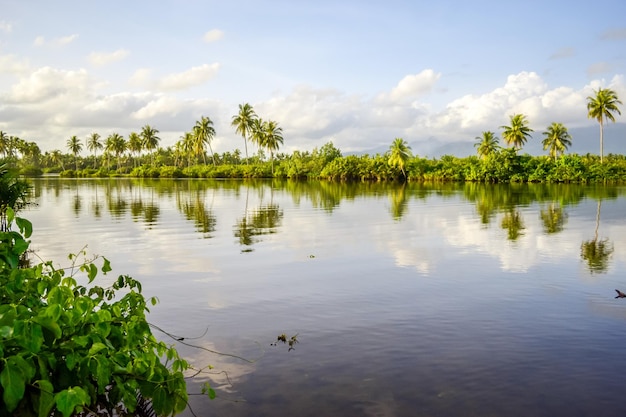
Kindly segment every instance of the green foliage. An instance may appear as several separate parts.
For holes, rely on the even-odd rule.
[[[151,400],[155,413],[162,416],[175,414],[184,410],[187,404],[186,383],[182,373],[190,367],[174,348],[156,340],[146,319],[147,301],[141,293],[141,283],[128,276],[121,274],[109,288],[92,285],[98,274],[111,272],[111,266],[106,258],[80,261],[78,255],[70,255],[71,269],[56,269],[50,261],[21,269],[18,262],[28,248],[28,239],[33,229],[29,221],[15,217],[13,209],[9,208],[6,215],[10,226],[13,222],[20,230],[0,232],[0,394],[3,400],[0,406],[0,415],[49,417],[52,413],[68,417],[77,413],[106,409],[112,414],[122,402],[131,416],[138,405],[138,395]]]

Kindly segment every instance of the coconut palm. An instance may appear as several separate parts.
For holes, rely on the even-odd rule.
[[[82,144],[80,140],[74,135],[75,136],[71,136],[71,138],[67,140],[67,147],[70,152],[74,155],[75,161],[75,169],[78,170],[78,155],[82,150]]]
[[[408,161],[412,156],[411,152],[411,148],[405,140],[401,138],[395,138],[390,147],[388,153],[388,165],[392,167],[399,168],[406,180],[407,177],[405,169],[406,165]]]
[[[587,97],[587,101],[588,117],[596,119],[600,125],[600,161],[603,162],[603,128],[605,119],[615,122],[614,112],[621,115],[618,104],[622,104],[617,95],[613,90],[600,88],[596,91],[594,90],[595,95]]]
[[[144,149],[150,152],[154,151],[158,146],[160,139],[157,135],[159,132],[157,129],[153,128],[149,125],[144,125],[140,134],[142,141],[143,150]],[[153,163],[154,161],[154,155],[150,156]]]
[[[278,150],[283,143],[282,128],[278,126],[278,123],[270,120],[262,124],[263,133],[262,137],[263,139],[260,145],[267,149],[270,153],[270,160],[271,162],[272,176],[274,172],[273,162],[273,158],[274,152]]]
[[[2,131],[0,131],[0,152],[6,157],[8,154],[9,140],[9,136],[6,132]]]
[[[100,141],[100,135],[95,132],[91,134],[87,138],[86,142],[87,148],[89,151],[93,152],[94,156],[94,169],[96,168],[97,164],[97,151],[103,148],[103,144]]]
[[[549,150],[549,155],[556,160],[557,156],[564,153],[571,144],[571,136],[565,126],[560,123],[553,122],[543,134],[545,137],[542,142],[544,150]]]
[[[121,135],[117,133],[113,133],[107,138],[106,143],[106,150],[110,153],[115,154],[117,161],[117,168],[119,169],[121,166],[120,157],[127,149],[127,144],[125,139]]]
[[[522,148],[527,141],[531,137],[530,132],[534,131],[528,127],[528,122],[525,115],[521,114],[515,114],[510,116],[510,126],[500,126],[500,128],[504,129],[502,136],[505,141],[508,145],[512,145],[514,149],[518,150]]]
[[[60,150],[53,150],[49,155],[50,161],[54,164],[60,164],[63,171],[65,171],[65,168],[63,162],[63,156]]]
[[[215,157],[212,150],[211,142],[215,135],[215,131],[212,120],[208,117],[202,116],[201,119],[197,121],[193,129],[193,151],[196,156],[202,154],[205,166],[206,164],[206,145],[210,149],[214,166],[216,165]]]
[[[257,116],[251,105],[247,103],[239,104],[239,112],[237,115],[233,116],[231,125],[236,127],[236,133],[241,134],[244,140],[245,149],[246,157],[246,164],[248,164],[248,156],[247,145],[248,137],[251,135],[253,127],[253,122],[257,117]]]
[[[127,148],[129,152],[136,156],[134,159],[133,165],[136,166],[137,162],[136,157],[138,157],[143,149],[143,145],[142,138],[135,132],[131,132],[128,137]]]
[[[475,148],[477,148],[477,154],[483,159],[496,152],[499,148],[499,141],[498,137],[496,137],[494,132],[488,131],[484,131],[481,136],[474,138],[478,141],[474,145]]]
[[[262,147],[262,143],[265,141],[264,136],[265,135],[264,126],[265,122],[260,118],[255,118],[251,124],[252,126],[250,135],[249,140],[260,148]]]

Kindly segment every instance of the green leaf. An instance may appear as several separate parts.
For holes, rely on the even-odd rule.
[[[97,274],[97,267],[93,264],[89,264],[88,278],[90,283],[96,278]]]
[[[38,316],[32,319],[34,322],[39,324],[48,330],[53,334],[55,339],[60,339],[62,336],[62,330],[58,323],[52,317],[46,316]]]
[[[101,351],[107,349],[106,345],[102,343],[98,342],[97,342],[93,344],[89,350],[88,355],[91,356],[92,356]]]
[[[25,392],[25,377],[22,370],[20,368],[14,361],[7,360],[5,364],[4,368],[0,374],[0,383],[3,388],[3,400],[8,411],[13,411],[22,399]]]
[[[26,219],[18,217],[16,217],[15,220],[16,225],[17,225],[24,236],[25,238],[29,238],[31,236],[32,232],[32,223]]]
[[[54,388],[51,382],[47,380],[37,380],[36,383],[40,390],[38,409],[38,417],[50,417],[52,408],[55,402],[54,397]]]
[[[162,386],[157,386],[154,391],[152,398],[152,405],[154,410],[157,415],[167,415],[171,414],[173,408],[174,402],[172,397],[168,393]]]
[[[89,396],[83,388],[76,386],[62,391],[56,394],[54,397],[57,408],[62,413],[64,417],[69,417],[76,411],[80,411],[83,406],[87,404],[89,400]]]
[[[104,262],[102,267],[101,270],[104,274],[105,274],[111,271],[112,269],[110,265],[110,261],[107,258],[103,257]]]

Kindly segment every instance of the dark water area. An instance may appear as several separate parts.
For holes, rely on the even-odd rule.
[[[161,300],[149,315],[149,321],[196,347],[178,343],[178,350],[197,368],[214,365],[189,381],[189,392],[199,394],[205,381],[217,390],[216,400],[192,394],[189,406],[197,416],[623,416],[623,394],[626,383],[626,299],[614,299],[616,287],[626,291],[626,187],[558,185],[401,184],[342,184],[313,182],[165,180],[66,180],[50,178],[34,180],[37,204],[22,214],[34,223],[32,246],[41,256],[63,265],[68,256],[87,245],[87,252],[107,256],[116,274],[129,274],[143,283],[144,294]],[[299,341],[293,350],[275,339],[282,333]],[[170,343],[177,343],[157,330],[156,336]],[[241,357],[218,355],[211,350]]]

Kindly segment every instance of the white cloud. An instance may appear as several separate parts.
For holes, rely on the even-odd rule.
[[[219,63],[214,63],[212,64],[206,64],[192,68],[186,71],[179,73],[171,74],[163,78],[157,82],[157,88],[164,90],[179,90],[184,89],[202,84],[216,76],[219,69]]]
[[[216,29],[212,29],[205,33],[203,37],[203,41],[207,43],[211,43],[219,40],[223,38],[224,34],[222,30]]]
[[[174,98],[166,96],[160,96],[145,104],[144,106],[131,114],[132,118],[142,120],[149,119],[162,114],[176,115],[180,109],[180,102]]]
[[[9,33],[11,32],[13,28],[12,23],[3,20],[1,21],[0,22],[0,31],[7,33]]]
[[[384,101],[388,100],[394,102],[400,101],[406,99],[415,99],[419,96],[429,92],[441,77],[441,74],[431,69],[425,69],[419,73],[405,76],[389,93],[380,94],[379,99]]]
[[[25,60],[20,60],[14,55],[0,55],[0,73],[19,74],[25,73],[29,68],[29,63]]]
[[[73,34],[66,36],[57,38],[47,41],[44,36],[37,36],[34,41],[32,45],[39,47],[47,45],[59,47],[57,46],[63,46],[71,43],[78,38],[78,34]]]
[[[152,70],[145,68],[138,68],[134,73],[129,80],[129,84],[137,86],[145,86],[150,84],[151,78]]]
[[[68,71],[60,70],[49,67],[44,67],[32,72],[28,77],[22,77],[18,83],[12,88],[6,99],[9,103],[22,103],[43,102],[55,99],[61,96],[70,96],[75,99],[83,96],[89,88],[90,82],[86,71],[82,69],[75,71]]]
[[[127,49],[119,49],[112,52],[94,52],[88,55],[88,59],[91,64],[95,66],[101,66],[105,65],[125,59],[130,53]]]

